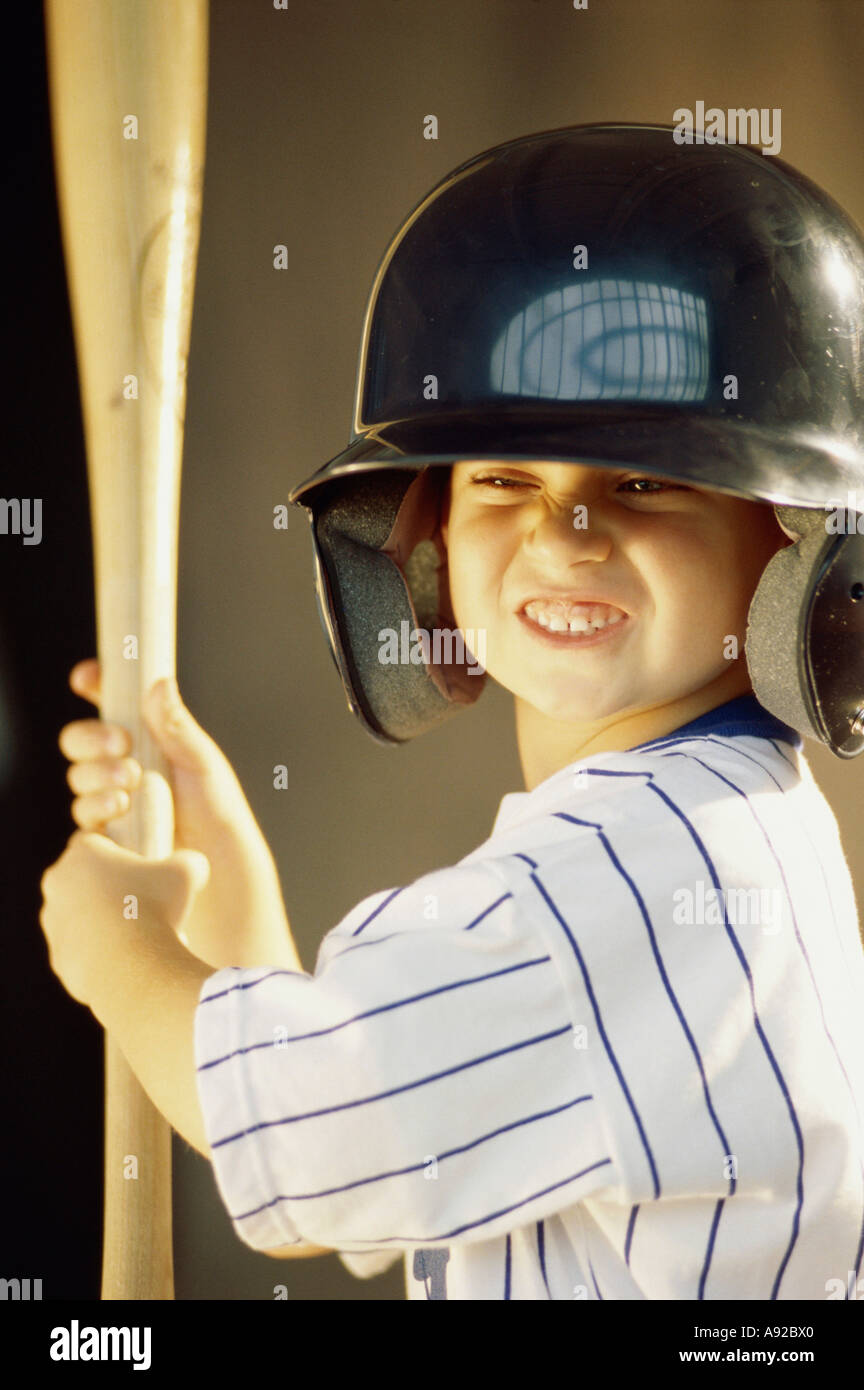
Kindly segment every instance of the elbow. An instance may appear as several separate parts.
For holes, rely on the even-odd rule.
[[[274,1259],[282,1259],[307,1258],[334,1253],[332,1249],[307,1243],[300,1245],[288,1245],[260,1252]]]

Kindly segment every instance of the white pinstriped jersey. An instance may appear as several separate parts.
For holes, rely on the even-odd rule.
[[[460,862],[364,899],[323,938],[313,974],[266,968],[221,969],[204,982],[194,1024],[199,1093],[218,1189],[240,1239],[259,1251],[303,1241],[335,1249],[351,1272],[366,1278],[403,1257],[407,1298],[497,1299],[813,1300],[847,1296],[851,1270],[860,1278],[864,1237],[864,963],[854,896],[835,818],[800,755],[801,739],[745,695],[650,745],[583,758],[528,792],[504,796],[490,838]]]

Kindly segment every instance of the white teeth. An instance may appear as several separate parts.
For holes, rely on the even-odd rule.
[[[528,617],[545,629],[553,632],[592,633],[619,622],[626,615],[608,605],[584,604],[559,600],[536,600],[527,604],[524,611]]]

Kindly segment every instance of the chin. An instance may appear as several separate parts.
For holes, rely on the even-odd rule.
[[[627,702],[609,692],[550,691],[547,684],[542,690],[515,691],[519,698],[544,717],[561,723],[586,724],[607,718],[626,707]]]

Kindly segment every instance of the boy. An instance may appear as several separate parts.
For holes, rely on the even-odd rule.
[[[835,822],[800,753],[802,731],[850,758],[862,750],[859,643],[862,559],[857,534],[827,534],[828,491],[864,475],[859,443],[862,243],[841,212],[799,174],[746,150],[675,147],[670,128],[613,126],[547,132],[489,150],[445,179],[406,222],[378,270],[364,333],[352,444],[297,490],[313,524],[320,610],[351,706],[376,738],[400,743],[477,698],[484,680],[472,653],[452,661],[422,637],[443,623],[485,637],[485,671],[512,692],[526,792],[505,795],[489,839],[456,864],[366,898],[323,938],[313,976],[303,971],[292,945],[272,860],[230,767],[174,694],[154,688],[147,715],[173,769],[179,854],[153,865],[97,836],[79,834],[46,877],[42,922],[62,981],[113,1032],[150,1095],[182,1135],[213,1160],[219,1191],[242,1239],[260,1251],[304,1255],[334,1248],[357,1275],[371,1275],[405,1254],[407,1297],[471,1299],[813,1299],[853,1296],[864,1244],[864,968],[854,898]],[[140,776],[123,732],[91,720],[63,730],[78,825],[93,830],[127,806]],[[391,667],[379,658],[386,632],[413,621],[411,660]],[[137,887],[149,918],[116,930],[114,901]],[[97,671],[85,665],[74,688],[98,699]]]

